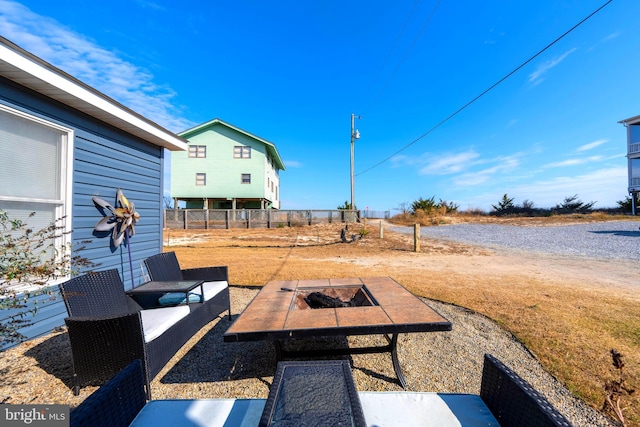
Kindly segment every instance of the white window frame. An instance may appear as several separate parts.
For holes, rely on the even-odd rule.
[[[196,173],[196,186],[206,186],[206,173]]]
[[[241,184],[247,185],[245,184],[251,184],[251,174],[249,173],[242,173],[241,176]],[[245,180],[245,178],[246,177],[249,179]]]
[[[234,146],[234,158],[241,159],[250,159],[251,157],[251,151],[252,151],[250,146]]]
[[[188,157],[191,158],[206,158],[206,145],[190,145],[189,148]]]
[[[72,205],[73,159],[74,135],[74,130],[10,107],[0,103],[0,111],[10,114],[29,121],[41,126],[48,127],[63,134],[61,143],[61,158],[64,163],[60,168],[60,199],[51,199],[5,196],[0,193],[0,200],[4,201],[13,202],[48,204],[55,205],[54,214],[54,220],[65,217],[62,226],[64,231],[63,235],[54,242],[55,247],[58,248],[71,245],[72,240],[71,236],[72,226]],[[70,277],[61,277],[51,285],[67,280]],[[19,289],[26,292],[31,289]]]

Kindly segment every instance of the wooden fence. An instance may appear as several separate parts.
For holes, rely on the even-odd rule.
[[[389,218],[389,212],[341,210],[279,210],[269,209],[265,210],[251,209],[238,210],[196,209],[165,209],[164,214],[164,223],[166,228],[177,229],[213,229],[218,228],[222,229],[239,228],[276,228],[338,222],[341,223],[356,222],[363,218]]]

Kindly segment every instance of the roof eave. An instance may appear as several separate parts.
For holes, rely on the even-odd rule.
[[[619,121],[618,123],[624,124],[624,125],[640,123],[640,115],[638,115],[633,117]]]
[[[105,95],[52,65],[21,48],[4,38],[0,36],[0,74],[10,80],[62,103],[151,143],[172,151],[183,151],[187,149],[187,141]]]

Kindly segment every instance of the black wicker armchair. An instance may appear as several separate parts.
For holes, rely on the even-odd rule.
[[[149,383],[185,343],[203,327],[228,308],[228,288],[218,297],[198,303],[180,306],[149,309],[143,309],[125,293],[123,283],[116,269],[77,276],[59,286],[69,315],[65,320],[71,345],[74,374],[74,394],[79,394],[80,386],[104,383],[135,359],[141,359],[150,399]]]
[[[168,252],[155,255],[146,259],[145,264],[151,280],[159,281],[204,280],[204,292],[207,296],[207,288],[212,284],[223,282],[227,282],[227,287],[226,292],[219,294],[216,298],[216,304],[210,305],[216,310],[228,310],[229,318],[231,321],[231,311],[228,287],[228,266],[215,266],[186,269],[181,269],[178,261],[175,252]]]
[[[138,413],[144,406],[146,402],[145,385],[141,360],[136,359],[82,402],[78,407],[70,412],[70,427],[128,427]]]
[[[573,425],[561,414],[541,395],[524,380],[516,374],[499,360],[490,354],[485,354],[480,395],[482,399],[502,427],[555,427],[560,426],[569,427]]]

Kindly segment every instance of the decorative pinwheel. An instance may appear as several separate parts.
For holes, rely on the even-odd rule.
[[[104,217],[96,224],[95,229],[98,232],[107,232],[112,230],[112,243],[115,248],[119,247],[123,240],[128,247],[128,239],[135,234],[135,225],[141,216],[136,212],[134,203],[129,201],[124,195],[121,189],[118,189],[116,193],[116,208],[101,198],[93,196],[92,200],[101,210]]]
[[[95,225],[94,230],[99,233],[102,233],[111,231],[111,240],[114,248],[118,248],[124,240],[128,252],[131,276],[132,287],[135,287],[133,275],[133,266],[129,238],[135,234],[135,225],[140,217],[135,208],[134,203],[129,201],[124,195],[120,188],[116,193],[116,207],[102,199],[94,196],[92,199],[94,203],[103,215],[103,218]]]

